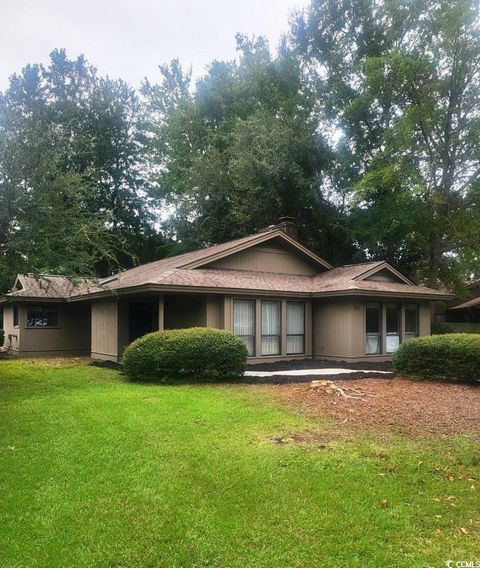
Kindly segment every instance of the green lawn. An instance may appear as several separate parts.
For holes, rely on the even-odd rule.
[[[127,384],[118,372],[73,362],[63,367],[44,362],[2,360],[0,364],[0,567],[191,567],[195,566],[254,567],[366,566],[379,567],[444,566],[447,559],[480,559],[478,481],[480,457],[478,446],[466,439],[429,439],[416,442],[401,438],[359,435],[348,442],[340,438],[323,448],[273,443],[271,437],[307,430],[332,431],[335,427],[281,407],[272,390],[243,386],[151,386]]]

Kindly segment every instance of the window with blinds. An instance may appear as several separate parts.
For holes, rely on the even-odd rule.
[[[288,355],[301,354],[305,353],[305,302],[287,302],[287,341],[286,350]]]
[[[250,356],[255,356],[255,300],[234,300],[233,305],[233,330],[234,334],[241,338],[247,346],[248,354]]]
[[[279,355],[281,352],[281,305],[279,301],[262,301],[261,306],[261,355]]]

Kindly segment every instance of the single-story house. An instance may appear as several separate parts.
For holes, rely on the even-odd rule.
[[[336,360],[388,360],[401,343],[415,336],[430,334],[431,302],[451,298],[440,291],[415,284],[385,262],[372,262],[335,267],[294,239],[290,221],[280,223],[247,237],[142,265],[103,279],[76,281],[63,276],[19,275],[11,291],[0,299],[4,314],[5,348],[18,355],[84,354],[100,360],[119,361],[126,346],[136,338],[154,330],[206,326],[230,330],[246,343],[251,362],[313,357]]]

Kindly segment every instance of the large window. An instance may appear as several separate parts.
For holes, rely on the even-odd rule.
[[[410,339],[418,335],[418,304],[405,304],[405,340]]]
[[[394,303],[386,303],[386,353],[392,353],[398,349],[400,342],[400,304]]]
[[[281,315],[280,302],[276,301],[262,301],[261,306],[261,355],[279,355],[281,352]]]
[[[233,307],[233,328],[234,334],[240,337],[246,344],[249,356],[255,356],[255,300],[234,300]]]
[[[381,304],[377,302],[369,302],[366,306],[366,354],[377,354],[381,353],[382,349],[381,318]]]
[[[54,306],[50,307],[46,306],[29,306],[27,310],[27,327],[31,328],[35,328],[58,327],[58,307]]]
[[[305,306],[304,302],[287,302],[287,354],[301,354],[305,353]]]

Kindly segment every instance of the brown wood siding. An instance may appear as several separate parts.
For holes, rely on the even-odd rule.
[[[401,326],[400,330],[402,341],[404,336],[404,303],[416,303],[419,307],[419,336],[430,335],[430,303],[426,301],[405,300],[399,301],[392,298],[379,298],[365,299],[361,298],[343,299],[336,299],[315,300],[313,310],[313,355],[317,357],[354,359],[359,360],[391,360],[391,354],[366,355],[365,334],[365,306],[368,301],[376,301],[381,303],[398,301],[402,306]]]
[[[71,305],[63,304],[58,305],[59,314],[58,327],[47,328],[27,328],[27,312],[30,304],[20,304],[19,309],[19,327],[16,331],[21,333],[21,341],[18,346],[19,353],[31,355],[72,353],[79,354],[90,354],[90,304]],[[41,302],[35,302],[35,306],[42,305]]]
[[[117,361],[119,356],[118,343],[118,303],[116,299],[106,299],[97,301],[92,303],[91,331],[91,346],[92,358],[103,359]]]
[[[191,295],[165,295],[164,300],[164,323],[165,329],[175,329],[195,327],[202,327],[206,326],[207,314],[206,303],[206,297],[202,295],[195,296]]]
[[[358,326],[358,317],[354,310],[354,301],[349,299],[329,300],[315,300],[313,304],[313,356],[320,356],[328,355],[338,357],[348,357],[355,356],[358,348],[358,342],[354,337],[355,330]]]
[[[311,275],[319,274],[320,270],[318,266],[300,256],[297,252],[293,252],[284,247],[272,243],[267,245],[258,245],[250,248],[209,264],[206,268],[232,269],[290,274]]]
[[[216,296],[208,296],[206,299],[206,326],[215,328],[222,329],[224,325],[223,316],[223,297],[214,295]]]
[[[13,315],[14,307],[12,304],[4,305],[3,312],[3,327],[5,334],[5,345],[13,351],[19,351],[21,344],[21,326],[13,327]],[[25,319],[24,315],[23,306],[18,304],[19,316],[19,323]]]

